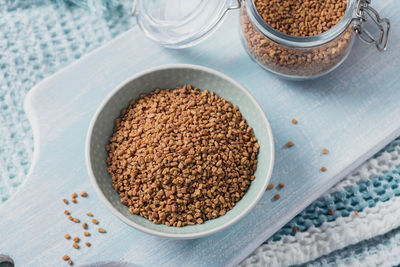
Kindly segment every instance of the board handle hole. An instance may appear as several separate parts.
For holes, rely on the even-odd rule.
[[[15,266],[14,263],[13,259],[11,257],[4,255],[0,255],[0,267],[13,267]]]

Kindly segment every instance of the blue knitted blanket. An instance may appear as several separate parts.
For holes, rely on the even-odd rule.
[[[25,178],[30,165],[33,151],[33,138],[31,129],[23,110],[23,102],[26,92],[41,80],[130,28],[135,24],[129,13],[131,1],[91,0],[84,1],[80,0],[59,1],[43,0],[0,0],[0,205],[11,197]],[[283,266],[294,265],[317,266],[335,265],[351,266],[358,265],[391,266],[400,264],[400,139],[397,139],[307,208],[262,245],[251,255],[240,264],[244,266]]]

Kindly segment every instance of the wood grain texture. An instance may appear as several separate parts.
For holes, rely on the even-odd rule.
[[[241,45],[238,27],[238,13],[232,12],[219,30],[210,38],[196,47],[184,50],[168,50],[159,47],[148,40],[135,28],[39,84],[29,93],[26,103],[26,109],[35,133],[35,160],[28,178],[25,183],[13,198],[0,207],[0,254],[10,255],[15,261],[16,266],[62,266],[61,256],[68,253],[77,265],[104,262],[128,262],[138,266],[220,266],[236,264],[315,199],[370,156],[400,134],[400,66],[397,60],[400,56],[400,19],[398,15],[400,8],[393,0],[374,4],[380,12],[391,19],[393,28],[389,43],[389,50],[385,53],[378,53],[374,47],[362,44],[357,40],[349,57],[343,65],[328,76],[308,82],[293,82],[282,80],[263,70],[250,59]],[[202,239],[177,241],[154,237],[131,228],[112,216],[92,190],[85,167],[84,152],[86,132],[91,118],[102,99],[117,85],[134,74],[147,68],[169,63],[189,63],[207,66],[223,72],[247,87],[260,103],[269,118],[275,138],[276,160],[272,183],[285,183],[285,188],[280,191],[281,199],[277,202],[272,200],[275,191],[268,191],[249,215],[225,231]],[[66,208],[61,199],[81,190],[90,193],[87,199],[78,198],[79,204],[67,206],[73,215],[83,220],[87,211],[92,212],[108,232],[103,235],[97,234],[93,225],[89,225],[91,248],[82,247],[79,251],[72,249],[72,242],[62,238],[66,233],[83,235],[82,227],[67,220],[62,211]],[[288,140],[292,140],[296,145],[289,149],[283,147]],[[322,156],[320,150],[325,147],[329,148],[330,154]],[[327,166],[328,172],[321,173],[319,168],[323,165]],[[294,116],[299,121],[296,126],[290,122]]]

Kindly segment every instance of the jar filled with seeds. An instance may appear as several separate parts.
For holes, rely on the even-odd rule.
[[[331,71],[340,65],[347,57],[352,47],[356,34],[364,42],[375,45],[379,51],[385,51],[389,35],[390,23],[388,19],[380,17],[377,11],[370,6],[371,0],[223,0],[199,0],[195,1],[177,0],[136,0],[133,11],[139,26],[146,36],[163,46],[171,48],[184,48],[198,43],[212,33],[227,12],[234,9],[240,9],[239,13],[242,42],[250,57],[267,70],[287,79],[301,80],[319,77]],[[375,38],[364,25],[366,21],[372,22],[371,27],[377,27],[379,36]]]
[[[379,51],[385,51],[390,25],[388,19],[381,19],[376,11],[369,6],[369,0],[309,0],[305,1],[287,0],[243,0],[240,15],[240,24],[242,28],[242,40],[245,47],[251,57],[264,68],[285,78],[299,80],[314,78],[321,76],[335,69],[346,59],[352,47],[355,35],[359,35],[362,40],[369,43],[374,43]],[[380,40],[375,40],[373,36],[361,26],[368,16],[375,21],[381,32]]]

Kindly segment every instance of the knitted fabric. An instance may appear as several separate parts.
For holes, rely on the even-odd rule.
[[[326,194],[314,202],[262,245],[251,255],[241,263],[241,266],[286,266],[304,263],[311,266],[324,266],[332,263],[332,266],[351,264],[359,265],[352,258],[362,259],[366,257],[377,262],[396,252],[396,242],[391,240],[396,240],[397,236],[387,235],[380,238],[380,242],[389,244],[386,250],[381,249],[381,245],[377,243],[375,248],[370,241],[368,247],[362,241],[384,234],[400,226],[400,138],[398,138],[334,187]],[[400,258],[396,257],[384,263],[383,267],[388,263],[392,265],[400,262]],[[344,248],[350,245],[349,252]],[[322,258],[321,255],[332,253]],[[297,228],[298,232],[293,230]]]
[[[344,249],[338,250],[328,255],[319,258],[315,260],[298,266],[306,267],[319,266],[363,266],[367,267],[370,266],[377,267],[375,266],[389,267],[397,265],[400,261],[400,227],[385,234],[363,241],[358,244],[349,246]]]
[[[36,0],[12,1],[0,0],[0,140],[0,203],[6,201],[15,191],[25,178],[29,168],[33,152],[33,138],[31,128],[23,110],[24,99],[26,92],[41,80],[92,50],[110,40],[120,33],[130,28],[134,24],[129,13],[131,1],[124,1],[117,5],[103,16],[93,14],[87,10],[73,5],[65,5],[56,1]]]
[[[73,3],[77,5],[88,9],[92,12],[96,13],[107,12],[111,9],[117,6],[118,6],[119,1],[111,0],[57,0],[60,1],[64,1],[68,3],[69,2]]]
[[[65,1],[55,0],[0,0],[0,198],[0,204],[10,198],[25,178],[32,160],[33,140],[32,131],[23,111],[23,102],[26,92],[41,80],[101,45],[133,26],[134,22],[130,15],[131,1],[125,0],[118,1],[74,0]],[[250,256],[242,262],[241,266],[272,266],[302,264],[309,266],[364,265],[368,266],[368,262],[386,265],[399,264],[400,230],[392,230],[400,225],[400,187],[400,139],[398,139],[333,188],[325,195],[313,203],[262,245]],[[89,8],[103,12],[88,12]],[[293,230],[294,226],[299,230],[296,234]],[[358,217],[353,211],[359,211]]]

